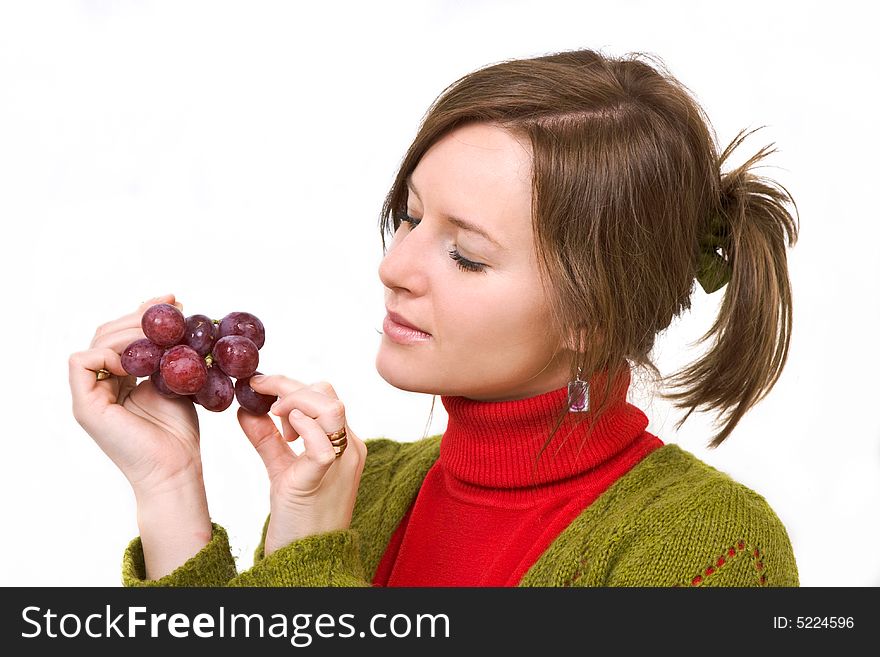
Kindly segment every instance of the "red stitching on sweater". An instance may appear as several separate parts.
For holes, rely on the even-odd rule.
[[[584,572],[588,558],[589,557],[585,557],[579,561],[579,566],[571,580],[570,586],[575,585],[582,579],[585,574]]]
[[[686,585],[677,584],[673,587],[687,586],[696,587],[702,585],[705,580],[716,573],[736,555],[746,551],[746,544],[744,540],[738,540],[736,544],[724,550],[722,554],[713,561],[714,565],[710,565],[705,568],[702,574],[697,575]],[[756,570],[756,574],[760,574],[759,580],[760,586],[767,586],[767,577],[763,572],[764,566],[760,550],[756,548],[750,553]],[[570,581],[570,585],[575,585],[583,577],[588,557],[584,557],[579,563],[578,567]]]
[[[756,548],[753,553],[754,561],[756,572],[760,575],[759,582],[762,586],[766,586],[767,579],[766,574],[764,570],[763,558],[758,548]]]
[[[701,574],[696,576],[691,580],[689,585],[694,587],[702,585],[704,581],[716,573],[738,553],[746,552],[746,542],[740,538],[735,545],[726,549],[720,556],[713,560],[713,564],[706,567]],[[767,577],[763,572],[764,566],[761,554],[759,548],[749,549],[750,555],[756,569],[756,574],[760,575],[759,582],[761,586],[767,586]]]

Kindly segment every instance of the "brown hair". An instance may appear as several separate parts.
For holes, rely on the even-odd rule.
[[[792,301],[785,248],[796,243],[798,225],[784,205],[795,202],[784,186],[751,173],[755,164],[773,151],[766,146],[740,166],[724,174],[720,168],[747,135],[742,130],[719,157],[710,121],[686,88],[670,74],[661,60],[653,68],[633,52],[617,59],[588,49],[494,64],[464,76],[445,89],[428,110],[384,201],[380,222],[384,253],[386,231],[398,228],[407,200],[406,180],[428,149],[443,136],[465,123],[482,122],[494,124],[531,143],[533,163],[533,224],[538,262],[552,310],[551,329],[577,340],[570,379],[582,368],[582,380],[604,372],[602,390],[590,390],[591,413],[584,413],[593,425],[612,402],[611,384],[631,366],[642,367],[663,380],[649,356],[657,335],[690,305],[706,233],[720,222],[723,245],[711,253],[730,274],[717,320],[699,342],[714,339],[704,355],[666,380],[679,391],[662,395],[688,411],[676,429],[698,408],[716,411],[724,423],[709,445],[715,448],[729,435],[743,414],[773,388],[786,361],[791,333]],[[567,405],[561,410],[547,446],[567,414]]]

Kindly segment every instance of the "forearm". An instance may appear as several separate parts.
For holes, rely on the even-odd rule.
[[[170,573],[194,556],[210,542],[212,535],[212,529],[203,480],[199,478],[158,492],[152,491],[148,494],[136,494],[137,504],[137,520],[143,549],[146,577],[150,580],[156,580]]]

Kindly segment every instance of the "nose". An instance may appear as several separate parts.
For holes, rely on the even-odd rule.
[[[407,228],[403,227],[397,231],[379,266],[378,272],[381,281],[386,288],[393,290],[407,290],[413,294],[421,294],[424,290],[426,280],[425,273],[426,269],[423,255],[424,251],[418,244],[417,235],[411,233]]]

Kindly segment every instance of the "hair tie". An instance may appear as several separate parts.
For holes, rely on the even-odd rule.
[[[728,283],[731,277],[731,263],[729,257],[729,249],[730,231],[728,223],[718,214],[714,214],[708,221],[707,230],[699,240],[699,252],[696,279],[707,294],[713,293]]]

